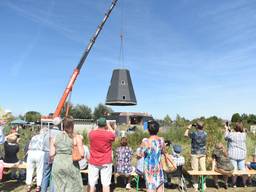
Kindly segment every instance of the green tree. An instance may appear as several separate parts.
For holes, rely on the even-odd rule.
[[[246,121],[246,123],[248,119],[248,115],[244,113],[241,115],[241,117],[242,121]]]
[[[166,126],[170,126],[172,123],[172,121],[169,115],[168,114],[164,117],[163,122],[163,124]]]
[[[19,119],[24,120],[25,120],[25,116],[24,116],[20,114],[18,117]]]
[[[92,112],[91,108],[83,104],[80,104],[74,105],[71,103],[69,103],[69,110],[68,115],[71,116],[75,119],[92,119]],[[67,104],[66,102],[64,110],[62,110],[61,117],[65,117],[67,108]]]
[[[102,116],[105,116],[113,112],[113,110],[111,108],[104,105],[100,103],[97,107],[96,106],[93,113],[93,117],[95,120]]]
[[[188,125],[189,121],[187,120],[183,117],[182,117],[178,114],[177,114],[175,122],[175,126],[178,127],[183,127],[183,128]]]
[[[80,119],[92,119],[92,111],[88,106],[81,104],[83,105],[78,105],[80,104],[76,105],[71,111],[71,116],[72,114],[73,118]]]
[[[240,122],[242,120],[240,114],[238,113],[236,113],[232,115],[231,122],[235,123],[236,122]]]
[[[249,114],[249,115],[247,119],[248,124],[256,124],[256,115],[252,114]]]
[[[41,115],[39,112],[33,111],[30,111],[26,112],[25,116],[25,120],[28,122],[35,122],[40,121]]]
[[[73,117],[73,113],[74,105],[70,102],[66,102],[62,111],[61,112],[61,116],[63,119],[66,115],[67,108],[69,108],[68,115]]]

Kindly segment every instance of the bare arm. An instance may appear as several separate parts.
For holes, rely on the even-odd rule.
[[[50,159],[53,160],[53,159],[56,154],[56,153],[55,138],[50,138],[50,142],[49,140],[50,144]]]
[[[139,158],[144,157],[144,153],[143,148],[145,148],[146,147],[144,142],[142,141],[141,145],[140,146],[137,150],[136,153],[137,159],[141,159]]]
[[[212,159],[212,170],[214,170],[216,165],[216,160],[214,159]]]
[[[229,126],[225,125],[225,131],[224,138],[227,139],[229,138],[230,128]]]
[[[168,149],[164,142],[164,138],[163,140],[163,144],[164,143],[162,150],[163,155],[164,154],[168,154]]]
[[[187,128],[184,134],[185,137],[189,137],[189,130],[191,129],[192,125],[190,124]]]
[[[116,126],[116,124],[112,124],[112,127],[110,122],[107,122],[107,127],[109,131],[114,132],[115,132]]]
[[[84,157],[84,150],[82,138],[78,135],[74,138],[76,139],[78,149],[80,154],[81,154],[82,158]]]

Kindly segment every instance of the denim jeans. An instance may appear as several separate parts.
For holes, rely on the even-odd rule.
[[[245,160],[238,160],[230,159],[230,160],[233,165],[235,170],[245,170],[246,166],[245,168]]]
[[[49,187],[50,181],[51,172],[52,168],[52,164],[49,161],[49,152],[45,152],[44,159],[43,175],[43,177],[41,187],[41,192],[47,192],[47,188]]]

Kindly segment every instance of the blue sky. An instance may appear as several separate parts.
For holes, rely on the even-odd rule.
[[[215,115],[225,118],[230,118],[233,113],[256,113],[255,90],[256,78],[256,1],[235,0],[160,0],[118,0],[120,1],[104,28],[90,54],[76,82],[72,96],[72,102],[76,104],[85,104],[93,108],[99,103],[104,103],[113,69],[122,67],[119,57],[120,41],[119,34],[123,27],[125,37],[124,44],[124,66],[130,70],[138,103],[136,107],[112,107],[116,111],[131,111],[150,112],[154,117],[161,118],[168,114],[173,118],[178,114],[190,118]],[[110,0],[77,0],[73,1],[63,0],[1,0],[0,5],[1,28],[0,33],[0,106],[11,110],[15,114],[22,114],[30,110],[36,110],[44,114],[54,111],[66,85],[88,42],[111,2]]]

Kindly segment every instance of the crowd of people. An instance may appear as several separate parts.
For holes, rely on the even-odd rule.
[[[65,117],[63,120],[58,117],[53,120],[54,126],[49,129],[48,127],[42,127],[40,131],[35,133],[26,146],[26,173],[20,171],[19,178],[25,175],[27,188],[28,192],[32,190],[33,176],[36,175],[36,191],[64,192],[80,192],[84,190],[82,177],[80,170],[88,169],[88,192],[95,192],[97,184],[101,183],[103,192],[109,192],[113,170],[114,170],[117,176],[121,175],[125,177],[125,186],[127,190],[131,189],[130,182],[133,171],[143,176],[146,186],[148,192],[156,191],[163,192],[165,187],[170,185],[170,173],[163,170],[162,157],[169,154],[176,167],[182,167],[185,163],[185,158],[181,155],[182,149],[180,145],[174,145],[170,141],[158,136],[160,125],[155,121],[149,121],[146,126],[150,136],[142,140],[140,145],[134,153],[132,149],[128,144],[128,139],[126,135],[121,136],[119,145],[113,152],[112,145],[117,136],[116,128],[116,124],[110,123],[103,116],[97,120],[97,127],[93,129],[88,133],[89,147],[83,144],[83,137],[74,131],[74,123],[72,117]],[[225,125],[225,139],[227,142],[227,147],[222,143],[217,143],[212,153],[212,169],[222,174],[225,184],[224,188],[228,188],[228,177],[232,177],[232,186],[236,188],[236,176],[232,176],[233,170],[245,170],[246,166],[255,169],[256,161],[256,153],[253,162],[246,164],[245,160],[247,155],[246,144],[246,134],[241,123],[237,123],[233,132],[228,125]],[[196,171],[201,170],[206,170],[207,134],[201,121],[188,126],[183,136],[191,138],[191,168]],[[18,164],[19,160],[17,154],[19,151],[19,134],[15,131],[4,138],[0,124],[0,143],[4,145],[4,157],[0,164],[0,172],[3,171],[3,164]],[[195,175],[193,178],[193,186],[196,192],[198,189],[198,179]],[[12,170],[11,178],[17,178],[17,170]],[[137,162],[136,168],[132,166],[132,160],[135,155]],[[218,178],[214,177],[215,185],[219,189]],[[243,185],[246,186],[247,177],[243,175]],[[0,173],[0,181],[3,175]],[[75,155],[75,151],[80,155]],[[195,130],[191,130],[194,126]]]
[[[212,169],[220,173],[224,176],[225,188],[228,189],[228,177],[232,177],[232,187],[236,188],[237,182],[237,176],[232,175],[233,171],[238,170],[246,171],[246,159],[247,155],[246,140],[246,133],[243,127],[243,123],[236,123],[233,132],[227,122],[225,125],[225,132],[224,137],[227,142],[227,147],[222,143],[217,143],[212,153]],[[207,134],[204,130],[204,126],[202,122],[197,122],[196,124],[192,124],[188,126],[186,130],[184,136],[191,138],[191,164],[192,170],[199,171],[199,170],[204,171],[206,170],[206,152]],[[198,177],[194,175],[193,179],[195,191],[197,191],[198,187]],[[255,148],[254,162],[250,162],[247,167],[250,168],[255,168],[256,149]],[[247,188],[247,177],[245,174],[242,178],[243,186]],[[216,175],[214,178],[216,188],[219,189],[218,181]],[[197,130],[191,131],[192,126]],[[204,183],[204,188],[206,188],[206,183]]]

